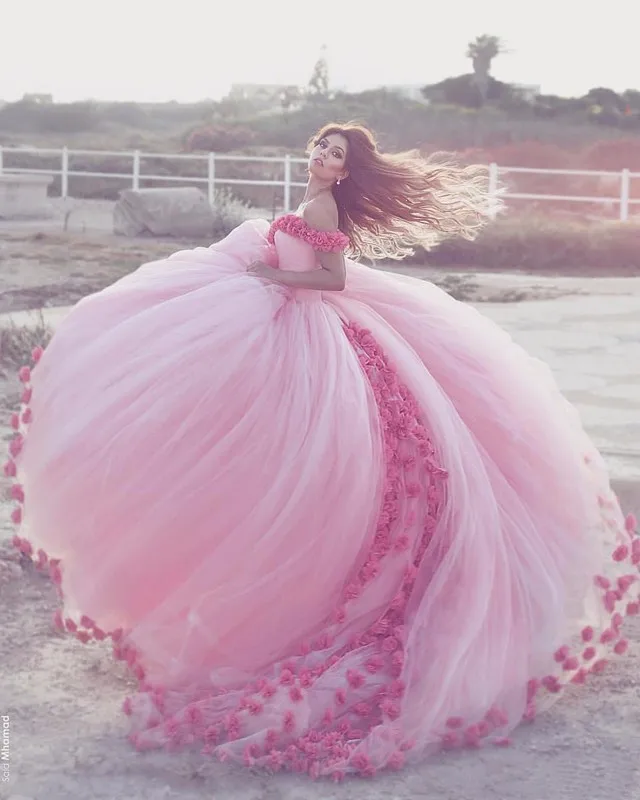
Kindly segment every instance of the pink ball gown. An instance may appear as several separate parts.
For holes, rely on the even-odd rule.
[[[75,306],[32,371],[23,368],[24,394],[6,473],[14,479],[16,544],[54,577],[63,601],[56,623],[82,640],[106,638],[139,681],[138,691],[123,704],[131,719],[131,741],[140,749],[187,746],[247,764],[335,777],[397,767],[443,748],[507,743],[510,731],[628,647],[622,631],[625,616],[638,613],[640,545],[631,517],[624,520],[601,459],[547,371],[490,321],[426,281],[384,273],[347,261],[347,288],[338,293],[288,289],[246,273],[249,263],[259,259],[288,270],[316,269],[316,251],[345,249],[346,236],[316,232],[294,214],[268,222],[247,221],[216,245],[181,252],[147,265]]]

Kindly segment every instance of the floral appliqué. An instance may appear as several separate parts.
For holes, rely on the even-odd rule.
[[[296,238],[303,240],[312,246],[314,250],[325,252],[342,252],[349,246],[349,238],[340,231],[331,232],[327,231],[320,231],[309,226],[304,219],[294,214],[287,214],[276,219],[271,225],[268,236],[269,242],[273,245],[276,231],[280,231]]]

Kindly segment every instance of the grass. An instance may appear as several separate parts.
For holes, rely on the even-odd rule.
[[[251,217],[251,210],[248,204],[227,190],[218,190],[215,194],[213,209],[214,218],[213,221],[214,240],[223,238],[239,225]]]
[[[52,335],[52,330],[46,323],[41,311],[33,324],[27,326],[17,325],[12,322],[5,327],[0,328],[0,373],[10,373],[25,365],[30,365],[32,360],[32,352],[37,346],[46,347]]]
[[[19,326],[11,323],[5,327],[0,328],[0,381],[5,382],[5,387],[0,392],[0,409],[6,412],[14,412],[18,406],[20,394],[20,384],[18,378],[18,371],[23,365],[32,366],[32,351],[39,346],[44,348],[50,340],[53,333],[40,312],[35,321],[30,325]]]

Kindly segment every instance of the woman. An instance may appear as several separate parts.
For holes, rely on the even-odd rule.
[[[603,462],[543,366],[529,357],[494,324],[429,283],[365,268],[342,255],[400,258],[453,233],[472,238],[492,211],[482,170],[423,161],[417,153],[382,155],[366,128],[330,124],[311,141],[307,192],[298,214],[242,224],[221,242],[145,265],[109,288],[80,302],[60,327],[33,374],[23,369],[24,404],[6,473],[17,476],[15,521],[23,526],[15,543],[51,571],[65,602],[56,624],[84,641],[111,636],[116,657],[126,660],[140,684],[123,708],[132,718],[131,740],[139,749],[200,743],[205,752],[276,770],[282,768],[335,777],[396,767],[442,748],[505,743],[512,728],[628,647],[620,631],[625,615],[638,613],[639,544],[612,494]]]

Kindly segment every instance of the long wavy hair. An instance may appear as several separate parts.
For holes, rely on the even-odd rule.
[[[444,238],[460,236],[472,241],[486,222],[493,218],[501,203],[489,193],[487,168],[480,166],[461,166],[438,152],[425,159],[418,150],[389,154],[380,152],[374,135],[362,124],[351,122],[346,124],[330,123],[317,132],[308,143],[309,152],[327,135],[339,134],[345,137],[348,143],[346,162],[348,177],[332,187],[339,214],[339,229],[351,239],[350,251],[354,256],[375,259],[400,259],[412,254],[416,246],[431,248]]]

